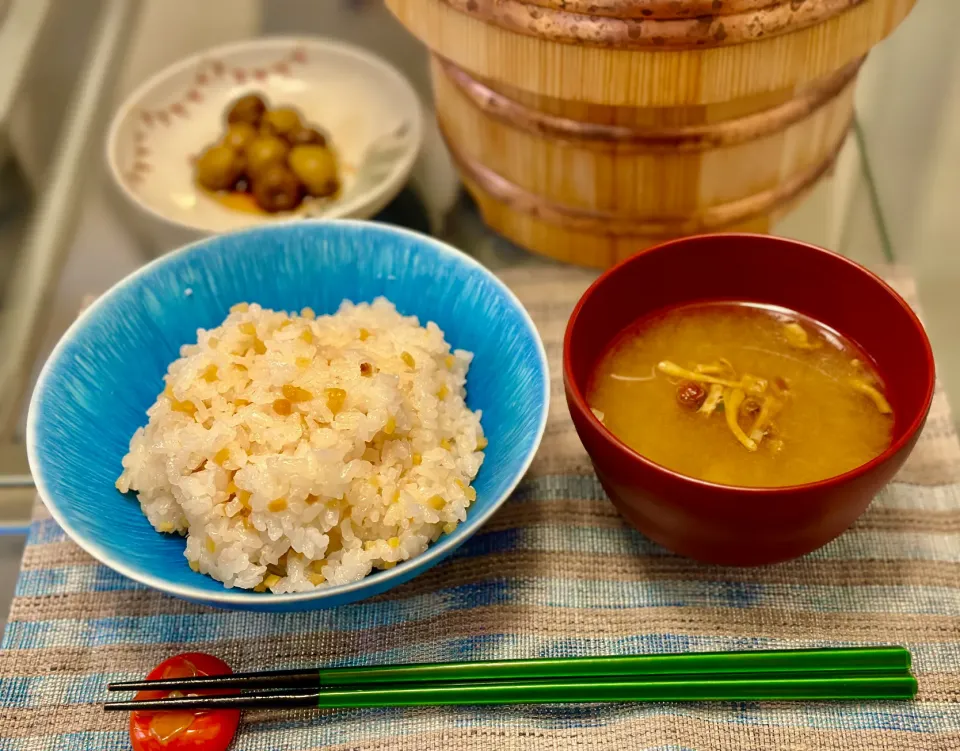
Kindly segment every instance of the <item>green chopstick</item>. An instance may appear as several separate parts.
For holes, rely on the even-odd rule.
[[[355,708],[423,706],[501,705],[539,703],[584,703],[682,701],[909,700],[916,696],[917,682],[913,675],[876,673],[847,676],[823,674],[785,677],[725,676],[635,680],[613,679],[586,681],[495,681],[466,684],[389,685],[382,688],[349,688],[286,694],[276,692],[227,696],[196,696],[168,699],[106,703],[104,709],[115,711],[176,709],[330,708]]]
[[[879,676],[846,678],[833,677],[773,678],[699,678],[664,680],[615,680],[553,683],[517,682],[478,684],[467,686],[410,686],[376,689],[372,688],[322,691],[316,699],[318,707],[443,706],[483,704],[628,702],[645,701],[790,700],[910,699],[916,695],[917,680],[909,675]]]
[[[631,678],[682,675],[710,677],[715,675],[803,673],[908,672],[912,663],[909,650],[899,646],[866,647],[730,652],[704,652],[588,657],[546,658],[449,663],[435,663],[271,671],[153,681],[130,681],[110,684],[110,690],[188,690],[209,688],[270,689],[323,689],[331,687],[415,683],[431,683],[491,680],[518,681],[537,679],[609,677]]]
[[[711,652],[588,657],[546,658],[459,663],[444,663],[323,669],[317,670],[320,687],[367,684],[485,680],[519,680],[536,678],[613,676],[724,675],[740,673],[756,674],[794,672],[800,673],[854,671],[896,672],[910,670],[911,654],[901,646],[887,647],[752,651],[744,652]]]

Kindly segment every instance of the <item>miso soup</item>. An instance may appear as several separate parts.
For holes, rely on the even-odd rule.
[[[849,340],[816,321],[783,308],[749,303],[710,302],[672,308],[637,322],[620,335],[598,365],[588,389],[588,402],[594,413],[614,435],[643,456],[676,472],[715,483],[756,487],[772,487],[802,484],[835,476],[862,465],[883,452],[892,442],[893,415],[882,381],[868,357]]]

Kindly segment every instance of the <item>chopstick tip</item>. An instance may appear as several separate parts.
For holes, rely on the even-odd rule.
[[[128,701],[118,702],[104,702],[102,706],[104,711],[108,712],[115,711],[132,711],[138,709],[137,702]]]

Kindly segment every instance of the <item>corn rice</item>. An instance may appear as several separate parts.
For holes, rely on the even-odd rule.
[[[484,438],[479,415],[465,405],[465,382],[472,354],[452,350],[437,325],[402,316],[382,297],[371,304],[344,303],[335,315],[315,316],[308,307],[293,315],[239,302],[219,328],[198,331],[198,343],[186,345],[168,370],[165,389],[147,412],[148,422],[133,435],[116,487],[136,493],[143,511],[157,531],[185,535],[188,566],[231,586],[283,594],[348,583],[423,553],[429,544],[464,520],[476,493],[471,486],[483,460]]]

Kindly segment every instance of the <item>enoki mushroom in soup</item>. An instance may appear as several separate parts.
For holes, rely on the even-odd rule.
[[[715,302],[671,308],[635,323],[620,335],[596,368],[587,396],[591,407],[614,434],[645,457],[676,471],[717,483],[772,488],[815,481],[846,472],[875,457],[890,445],[894,411],[885,394],[883,382],[866,354],[845,337],[816,321],[786,309],[749,303]]]

